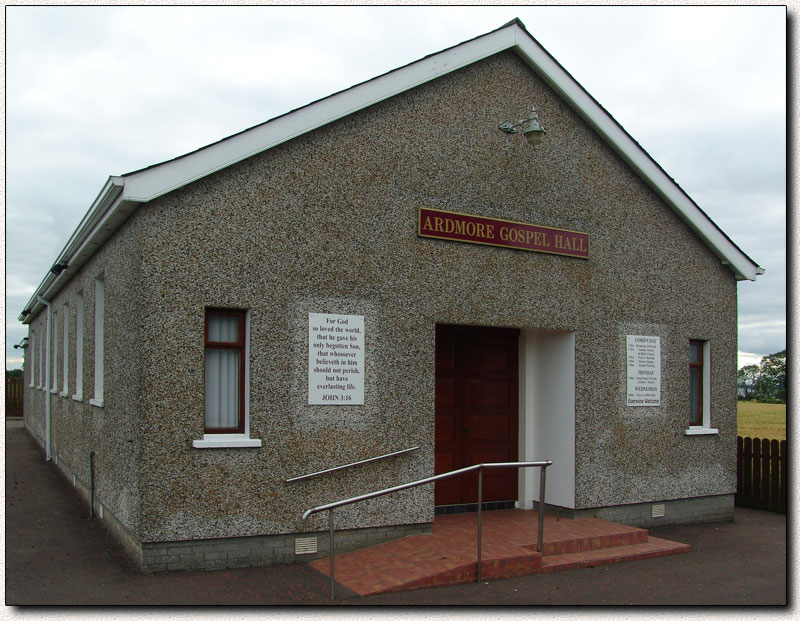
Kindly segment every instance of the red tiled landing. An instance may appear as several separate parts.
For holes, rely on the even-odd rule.
[[[545,515],[543,554],[536,552],[538,537],[538,514],[534,511],[509,510],[483,512],[482,527],[481,579],[504,578],[660,556],[689,551],[689,546],[648,537],[646,530],[591,518],[573,519]],[[361,595],[471,582],[476,581],[477,537],[477,513],[436,516],[431,534],[417,535],[338,555],[334,558],[334,575],[336,582]],[[310,566],[329,576],[329,561],[327,557],[311,562]]]

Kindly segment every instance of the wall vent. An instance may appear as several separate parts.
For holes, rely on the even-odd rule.
[[[295,555],[317,553],[317,537],[306,537],[304,538],[295,538]]]
[[[652,518],[665,517],[665,504],[653,504],[652,507]]]

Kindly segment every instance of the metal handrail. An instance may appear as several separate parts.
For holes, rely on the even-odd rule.
[[[546,478],[546,468],[553,464],[551,460],[526,462],[501,462],[477,464],[456,470],[411,482],[323,505],[306,510],[302,517],[302,524],[303,530],[307,530],[307,521],[310,515],[322,511],[328,510],[329,534],[330,584],[331,600],[334,600],[334,523],[333,512],[336,508],[388,494],[408,489],[477,470],[478,474],[477,533],[477,582],[481,581],[482,504],[482,473],[484,468],[520,467],[540,467],[540,495],[539,502],[537,551],[541,553],[543,540],[544,505]]]
[[[370,458],[331,468],[324,470],[295,477],[285,480],[286,483],[299,481],[346,469],[347,468],[377,461],[415,451],[420,448],[416,446],[387,454]]]

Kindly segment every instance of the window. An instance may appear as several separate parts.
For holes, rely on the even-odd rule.
[[[46,339],[40,336],[39,341],[39,353],[38,357],[39,363],[37,388],[42,389],[43,385],[43,381],[42,379],[44,375],[43,363],[44,355],[43,348],[43,344]],[[45,389],[46,387],[46,379],[45,381]]]
[[[53,312],[52,321],[53,329],[52,352],[52,384],[50,392],[55,393],[57,392],[58,375],[57,373],[58,369],[57,362],[58,340],[58,316]]]
[[[75,394],[71,397],[77,401],[83,401],[83,346],[84,324],[84,301],[82,292],[77,294],[76,299],[76,353],[75,351],[76,360]]]
[[[247,361],[248,355],[248,318],[245,310],[206,309],[204,336],[205,346],[204,377],[205,388],[204,439],[192,441],[195,448],[248,447],[261,447],[261,440],[249,438],[249,432],[247,387],[249,382]]]
[[[30,357],[29,364],[24,365],[30,369],[30,387],[34,387],[35,383],[35,333],[31,329],[30,334],[29,346],[25,353],[27,358],[28,354]],[[26,359],[26,363],[28,362]]]
[[[244,313],[237,311],[220,311],[208,310],[206,313],[205,334],[205,433],[243,433],[244,382]]]
[[[689,371],[690,379],[690,411],[689,422],[690,426],[701,426],[703,423],[703,343],[699,341],[690,341]]]
[[[94,396],[88,403],[99,407],[103,407],[104,373],[104,282],[102,278],[98,278],[95,282],[95,318],[94,369]]]
[[[689,428],[684,432],[689,435],[717,434],[718,430],[711,428],[710,387],[710,348],[709,341],[689,340]]]
[[[69,308],[66,303],[63,308],[63,342],[62,363],[63,389],[59,396],[68,397],[68,379],[69,357]]]

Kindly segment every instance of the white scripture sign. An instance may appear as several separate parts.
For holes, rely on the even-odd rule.
[[[315,313],[309,313],[309,355],[308,378],[308,403],[314,405],[364,405],[364,317],[359,315],[342,315]]]
[[[627,406],[659,406],[661,401],[660,356],[660,337],[654,336],[626,335],[627,381]]]

